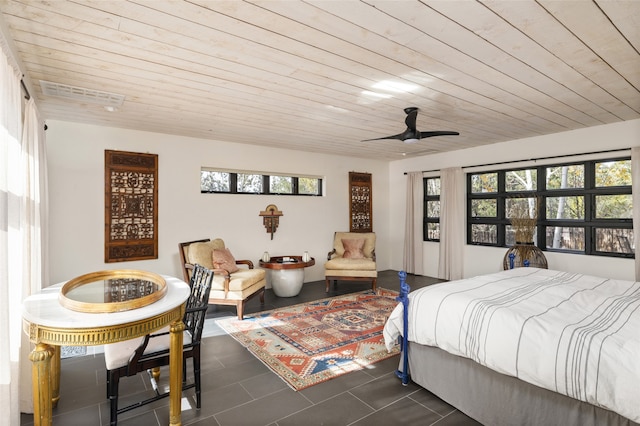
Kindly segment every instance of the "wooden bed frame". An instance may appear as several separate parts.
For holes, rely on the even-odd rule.
[[[400,280],[400,294],[397,299],[403,304],[403,336],[400,340],[402,353],[399,369],[395,372],[405,386],[411,380],[482,424],[496,426],[503,425],[538,426],[542,425],[621,426],[640,426],[629,419],[613,412],[528,383],[514,377],[498,373],[469,359],[451,354],[439,348],[414,343],[408,344],[408,312],[410,287],[406,282],[406,273],[402,270],[399,274]]]

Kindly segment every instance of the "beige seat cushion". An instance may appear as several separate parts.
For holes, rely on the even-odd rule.
[[[326,269],[325,272],[325,278],[345,277],[362,278],[377,278],[378,275],[376,270],[337,270]]]
[[[358,259],[347,259],[340,257],[335,257],[325,263],[325,269],[330,270],[344,270],[367,271],[376,270],[376,263],[372,260],[368,258]]]
[[[106,368],[109,370],[121,367],[127,365],[131,356],[144,340],[144,337],[108,344],[104,346],[104,353]],[[151,338],[144,353],[146,354],[170,349],[170,335],[166,334],[153,338]],[[191,344],[191,334],[186,331],[183,334],[183,345]],[[150,334],[157,334],[170,331],[168,326]]]
[[[240,292],[263,280],[264,282],[266,271],[263,269],[250,269],[242,268],[230,275],[229,290],[231,292]],[[224,276],[214,273],[214,276],[212,284],[212,292],[215,290],[224,290]]]
[[[238,300],[243,300],[265,287],[266,283],[266,279],[263,279],[248,287],[241,291],[227,293],[225,297],[225,291],[217,289],[213,289],[210,293],[210,300],[215,299]]]

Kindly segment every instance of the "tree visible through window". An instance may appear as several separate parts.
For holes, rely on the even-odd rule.
[[[302,176],[277,175],[265,174],[261,172],[249,172],[218,170],[203,167],[201,170],[201,193],[258,194],[296,195],[317,196],[322,196],[322,178],[318,177]]]
[[[202,189],[206,188],[207,192],[230,192],[230,173],[226,172],[207,171],[201,173],[201,187]]]
[[[423,227],[423,240],[428,241],[440,241],[440,180],[439,176],[434,178],[425,178],[423,179],[425,191],[425,215]]]
[[[262,175],[257,174],[237,173],[237,193],[262,193]]]
[[[269,176],[270,188],[271,193],[285,194],[289,194],[293,193],[293,178],[286,176]]]
[[[514,208],[528,208],[531,213],[537,212],[538,220],[535,242],[542,250],[553,250],[589,254],[632,257],[634,253],[632,220],[631,163],[629,158],[602,160],[519,169],[467,174],[468,200],[467,215],[469,244],[508,246],[514,244],[514,236],[509,221],[509,212]]]

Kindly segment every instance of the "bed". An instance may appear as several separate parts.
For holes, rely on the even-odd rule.
[[[393,311],[384,327],[385,343],[389,349],[400,341],[403,353],[399,373],[404,382],[412,380],[484,425],[616,425],[637,426],[640,422],[640,283],[537,268],[517,268],[496,273],[433,285],[409,293]],[[401,272],[401,293],[408,293],[405,274]]]

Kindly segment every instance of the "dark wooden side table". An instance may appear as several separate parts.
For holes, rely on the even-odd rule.
[[[260,260],[259,266],[268,270],[268,278],[274,292],[278,297],[293,297],[298,295],[304,282],[304,268],[315,265],[315,259],[313,258],[306,262],[302,261],[302,256],[274,256],[267,262]]]

